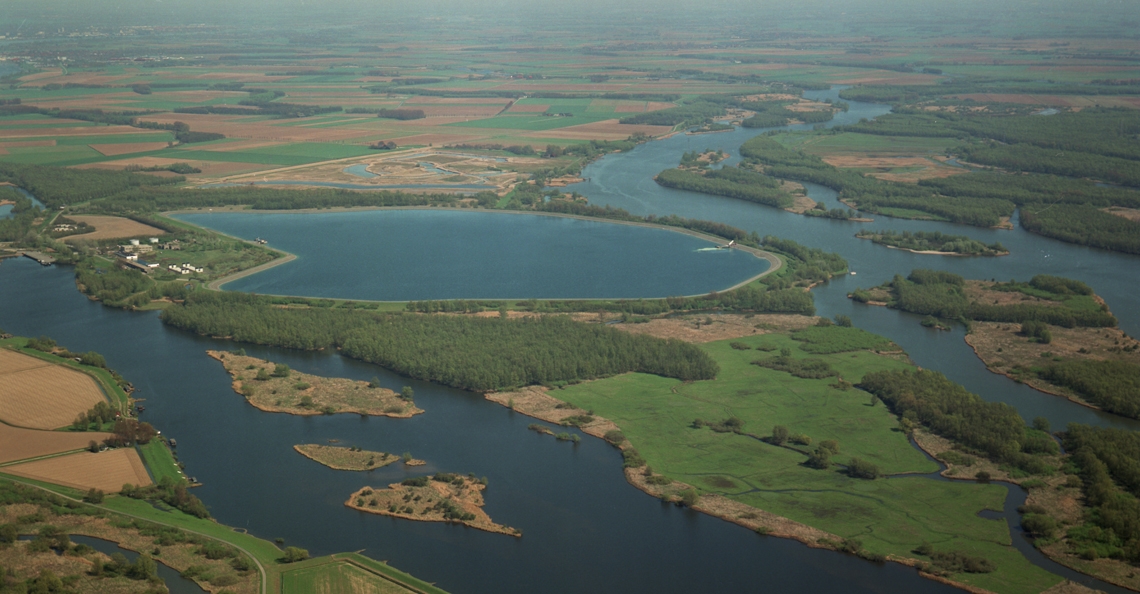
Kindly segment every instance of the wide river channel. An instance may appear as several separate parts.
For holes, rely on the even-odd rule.
[[[92,303],[75,290],[72,271],[19,259],[0,264],[0,328],[19,335],[48,335],[75,351],[97,350],[141,391],[147,420],[178,441],[180,458],[203,486],[195,490],[219,521],[322,554],[356,549],[454,592],[640,592],[645,591],[956,592],[895,563],[879,565],[782,539],[759,536],[743,528],[653,499],[624,482],[618,451],[589,436],[574,446],[526,430],[531,420],[470,393],[410,380],[331,353],[244,346],[248,354],[281,362],[308,373],[366,380],[377,375],[389,389],[411,385],[425,414],[402,420],[341,415],[306,418],[259,412],[232,391],[228,374],[204,351],[239,347],[234,343],[200,337],[163,326],[155,313],[123,312]],[[860,326],[898,342],[920,366],[939,370],[989,400],[1009,402],[1025,417],[1046,416],[1058,429],[1070,421],[1138,429],[1140,424],[1095,412],[1032,390],[986,370],[962,339],[962,331],[938,332],[920,327],[917,316],[851,303],[844,295],[857,286],[870,287],[917,267],[945,269],[973,278],[1026,279],[1041,272],[1083,279],[1105,298],[1128,334],[1140,334],[1140,309],[1129,281],[1140,277],[1140,259],[1055,242],[1018,230],[1002,231],[882,218],[874,223],[854,223],[804,217],[745,202],[661,188],[651,178],[691,149],[720,148],[734,155],[742,142],[762,131],[739,130],[728,133],[694,136],[679,135],[601,159],[584,170],[587,181],[571,187],[598,205],[609,204],[640,214],[671,214],[719,221],[759,233],[777,235],[844,255],[858,275],[839,278],[813,291],[820,315],[847,314]],[[523,530],[521,539],[454,526],[404,521],[350,511],[342,506],[349,494],[365,484],[377,486],[438,470],[488,477],[486,510],[495,521]],[[1003,243],[1013,255],[986,259],[945,258],[885,249],[853,236],[862,227],[943,231]],[[397,464],[367,474],[333,471],[293,453],[292,445],[333,441],[393,453],[409,452],[430,464],[409,474]],[[434,250],[432,239],[413,240],[376,253],[343,239],[343,257],[414,261],[416,250]],[[853,102],[831,125],[886,114],[887,106]],[[484,215],[493,225],[518,220],[512,235],[526,231],[525,217]],[[811,196],[836,206],[833,193],[810,186]],[[489,255],[485,266],[511,266],[509,257]],[[308,281],[302,290],[257,288],[258,292],[311,293]],[[476,295],[461,291],[415,297],[421,299]],[[595,262],[600,275],[609,263],[609,253]],[[834,91],[808,93],[813,98],[836,98]],[[285,236],[273,243],[287,249]]]

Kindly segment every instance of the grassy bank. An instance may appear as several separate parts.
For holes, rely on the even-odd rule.
[[[905,434],[897,429],[897,418],[863,391],[843,388],[843,381],[855,383],[867,372],[910,368],[902,355],[879,354],[863,350],[809,356],[790,335],[768,334],[700,345],[722,368],[716,380],[685,383],[643,374],[632,374],[566,387],[550,395],[613,421],[654,471],[693,486],[700,495],[716,494],[855,541],[870,554],[923,560],[911,551],[926,541],[937,551],[957,551],[991,560],[998,568],[991,573],[956,573],[951,579],[989,590],[1003,592],[1041,592],[1060,579],[1030,564],[1012,545],[1007,525],[978,517],[980,510],[1001,510],[1006,493],[1003,487],[971,482],[942,482],[920,477],[869,480],[847,477],[842,466],[855,457],[875,465],[882,474],[929,473],[938,468],[909,443]],[[811,380],[752,364],[754,360],[781,357],[784,348],[792,362],[821,361],[836,375]],[[804,464],[817,445],[826,440],[838,441],[838,451],[827,468],[819,471]],[[792,437],[780,447],[761,439],[771,436],[775,425],[785,426]],[[738,419],[739,431],[725,431],[729,419]],[[696,419],[706,421],[699,429]]]

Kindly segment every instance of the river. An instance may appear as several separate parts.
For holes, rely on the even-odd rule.
[[[404,420],[338,415],[306,418],[259,412],[231,390],[229,376],[204,350],[237,348],[233,343],[200,337],[163,326],[154,313],[132,313],[101,307],[76,292],[71,270],[14,259],[0,266],[0,328],[17,334],[48,335],[75,351],[97,350],[141,391],[148,420],[179,441],[180,458],[204,486],[195,490],[220,521],[268,539],[280,537],[317,555],[358,549],[453,592],[699,591],[781,589],[803,592],[956,592],[897,564],[879,565],[791,541],[759,536],[734,525],[650,498],[624,482],[619,452],[599,440],[587,438],[575,446],[527,431],[532,420],[469,393],[407,379],[334,354],[246,346],[248,354],[279,361],[304,372],[365,380],[377,375],[389,389],[411,384],[426,414]],[[985,370],[962,340],[961,331],[939,332],[920,327],[916,315],[851,303],[844,295],[856,286],[871,286],[917,267],[946,269],[974,278],[1020,278],[1043,272],[1084,279],[1106,298],[1128,333],[1138,333],[1140,317],[1126,288],[1139,271],[1136,259],[1048,240],[1023,232],[986,230],[941,223],[884,219],[868,224],[804,217],[746,202],[660,188],[651,176],[676,164],[684,151],[719,147],[735,155],[740,143],[762,131],[739,131],[714,135],[677,136],[603,158],[585,169],[586,182],[567,188],[587,195],[594,204],[611,204],[639,214],[674,214],[718,221],[842,253],[859,275],[840,278],[814,290],[821,315],[849,314],[859,326],[888,337],[903,346],[920,365],[943,372],[989,400],[1010,402],[1026,417],[1045,416],[1059,428],[1069,421],[1134,428],[1135,424],[1041,394]],[[430,463],[413,474],[441,470],[489,477],[486,510],[495,521],[523,530],[521,540],[448,525],[404,521],[348,511],[342,501],[363,484],[381,486],[407,476],[400,464],[364,474],[333,471],[292,452],[294,443],[326,443],[331,439],[367,449],[414,454]],[[864,226],[909,230],[940,230],[1004,243],[1014,254],[1003,258],[942,258],[886,249],[853,237]],[[851,110],[836,119],[840,124],[885,113],[887,107],[851,102]],[[828,199],[823,188],[809,187],[813,197]],[[808,94],[813,98],[835,97],[834,91]]]

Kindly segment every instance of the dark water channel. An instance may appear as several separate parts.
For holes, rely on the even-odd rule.
[[[914,571],[895,564],[878,565],[786,540],[762,537],[725,522],[659,502],[625,484],[617,451],[593,438],[572,446],[525,430],[531,420],[465,392],[401,378],[376,367],[328,354],[246,346],[248,354],[282,362],[305,372],[366,380],[377,375],[386,387],[414,386],[417,403],[428,412],[407,421],[341,415],[307,418],[257,412],[230,389],[228,374],[202,351],[237,348],[233,343],[199,337],[164,327],[153,313],[127,313],[89,302],[75,290],[71,270],[20,260],[0,264],[0,327],[17,334],[49,335],[73,350],[98,350],[147,397],[145,418],[179,441],[180,458],[205,485],[196,491],[220,521],[321,554],[357,549],[454,592],[709,591],[791,590],[807,592],[952,592],[952,588],[919,578]],[[599,160],[583,172],[588,181],[566,189],[638,214],[671,214],[718,221],[841,253],[858,275],[839,278],[813,290],[820,315],[848,314],[859,326],[897,341],[920,366],[938,370],[989,400],[1009,402],[1025,417],[1046,416],[1058,429],[1069,421],[1139,429],[1140,424],[1096,412],[1032,390],[986,370],[962,339],[962,329],[944,333],[920,327],[917,316],[853,303],[844,296],[857,286],[870,287],[918,267],[948,270],[970,278],[1025,279],[1040,272],[1082,279],[1105,298],[1129,334],[1140,334],[1140,309],[1130,285],[1140,274],[1139,259],[1057,242],[1026,233],[884,218],[870,224],[805,217],[741,201],[661,188],[651,180],[657,172],[676,165],[684,151],[722,148],[736,159],[739,144],[762,131],[739,130],[715,135],[676,136]],[[408,522],[349,511],[342,503],[357,487],[399,481],[408,474],[398,465],[363,474],[333,471],[293,453],[292,444],[330,441],[396,453],[408,451],[430,463],[414,474],[439,470],[488,476],[487,511],[495,521],[523,530],[521,539],[439,524]],[[853,236],[862,227],[962,233],[986,242],[1001,241],[1013,254],[1002,258],[944,258],[886,249]],[[1014,544],[1032,561],[1060,575],[1069,575],[1031,549],[1017,528],[1018,488],[1014,488],[1004,515],[1014,528]],[[850,102],[851,109],[831,123],[849,123],[887,113],[887,106]],[[832,192],[811,185],[811,196],[837,206]],[[809,93],[812,98],[837,98],[834,91]]]

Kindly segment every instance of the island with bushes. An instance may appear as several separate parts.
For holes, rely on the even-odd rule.
[[[376,489],[365,487],[352,494],[344,505],[360,511],[418,521],[457,523],[485,531],[521,537],[523,533],[517,529],[495,523],[483,510],[484,501],[483,492],[486,488],[486,479],[477,479],[472,475],[461,475],[441,472],[433,475],[410,478],[398,483],[391,484],[388,489]]]
[[[888,230],[879,231],[861,230],[855,236],[859,238],[868,239],[877,244],[918,254],[952,255],[959,256],[999,256],[1008,255],[1009,251],[999,242],[988,245],[966,236],[950,235],[939,232],[899,232]]]
[[[399,456],[383,452],[364,450],[357,447],[346,447],[315,444],[294,445],[294,450],[306,457],[332,469],[351,471],[364,471],[383,467],[400,460]]]
[[[284,412],[297,415],[313,415],[343,413],[407,418],[425,412],[415,406],[412,389],[408,388],[399,393],[380,387],[376,381],[368,382],[339,378],[329,378],[302,373],[291,369],[286,365],[246,356],[243,351],[229,352],[210,350],[206,354],[222,363],[233,379],[233,389],[244,397],[255,407],[266,412]]]

